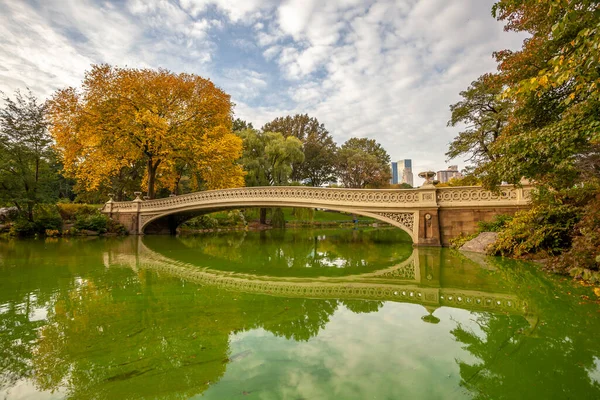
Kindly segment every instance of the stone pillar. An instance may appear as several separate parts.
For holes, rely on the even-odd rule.
[[[433,246],[437,247],[441,246],[440,235],[439,213],[438,211],[439,207],[437,201],[437,190],[434,184],[428,180],[418,189],[419,193],[419,206],[420,208],[417,214],[419,220],[414,222],[418,224],[418,236],[415,245],[420,246]]]
[[[140,192],[135,192],[133,193],[137,196],[136,197],[133,201],[135,204],[135,209],[136,209],[133,229],[133,233],[136,234],[140,234],[140,225],[141,227],[140,220],[141,204],[143,201],[141,198],[142,193]]]

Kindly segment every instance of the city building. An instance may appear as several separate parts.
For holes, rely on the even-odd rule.
[[[410,186],[414,186],[413,174],[412,169],[412,160],[408,159],[403,160],[398,160],[398,169],[401,174],[399,178],[399,183],[406,183],[410,185]]]
[[[441,170],[437,172],[437,180],[441,183],[447,183],[450,179],[457,178],[461,178],[463,175],[459,172],[458,167],[457,165],[451,165],[453,166],[449,166],[447,170]]]
[[[390,183],[393,184],[398,184],[398,171],[397,162],[392,162],[391,165],[392,177]]]
[[[412,161],[413,160],[407,159],[403,160],[396,161],[391,163],[392,177],[390,181],[391,184],[399,184],[406,183],[410,185],[410,186],[414,186],[413,182]]]

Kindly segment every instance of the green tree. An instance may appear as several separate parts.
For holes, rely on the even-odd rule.
[[[247,186],[278,186],[288,184],[293,168],[293,164],[301,162],[305,158],[302,149],[302,143],[295,137],[285,137],[281,134],[276,132],[261,132],[251,129],[247,129],[236,133],[243,139],[243,153],[240,161],[247,173],[245,179]],[[263,225],[266,221],[266,209],[261,208],[260,213],[260,221]]]
[[[462,100],[450,106],[451,116],[448,125],[454,127],[459,125],[465,128],[454,138],[446,155],[450,160],[460,156],[466,156],[477,167],[481,167],[498,157],[491,151],[490,147],[499,137],[507,121],[510,108],[510,101],[500,98],[503,88],[501,78],[496,74],[484,74],[475,81],[464,91],[460,93]]]
[[[239,118],[237,118],[233,121],[232,125],[232,129],[234,132],[238,132],[243,131],[249,129],[254,129],[252,123],[246,121]]]
[[[32,222],[34,205],[41,202],[54,201],[57,197],[57,189],[56,185],[58,178],[56,158],[51,146],[52,142],[45,119],[45,106],[38,103],[36,98],[29,92],[25,95],[17,91],[14,99],[4,97],[5,107],[0,110],[0,201],[14,204]]]
[[[542,2],[535,0],[503,0],[496,3],[492,14],[498,19],[506,22],[505,30],[528,33],[530,37],[519,51],[501,51],[495,54],[499,64],[499,69],[506,89],[504,95],[514,106],[503,133],[491,149],[497,156],[489,165],[488,171],[497,177],[496,182],[503,180],[517,183],[523,176],[554,188],[568,188],[578,181],[598,180],[600,176],[600,92],[597,87],[600,82],[600,71],[597,67],[600,61],[599,40],[600,6],[596,0],[551,0]]]
[[[344,186],[354,188],[377,187],[383,187],[389,184],[391,178],[390,157],[382,146],[373,139],[361,138],[351,138],[342,145],[338,152],[337,161],[337,172]]]
[[[248,129],[237,133],[243,139],[243,154],[240,160],[247,173],[245,177],[247,186],[273,186],[284,185],[289,183],[292,171],[292,164],[300,162],[304,159],[304,155],[302,151],[302,143],[297,139],[293,137],[285,137],[281,134],[276,132],[260,132],[252,129]]]
[[[278,132],[282,134],[286,137],[292,136],[298,138],[302,143],[305,157],[303,161],[293,163],[291,178],[294,181],[304,181],[313,186],[320,186],[328,182],[335,180],[335,156],[337,147],[330,134],[322,123],[320,123],[315,117],[310,117],[306,114],[298,114],[293,116],[279,117],[264,125],[262,129],[265,132]]]

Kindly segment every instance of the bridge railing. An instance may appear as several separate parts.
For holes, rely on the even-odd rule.
[[[487,206],[512,206],[527,205],[530,198],[531,187],[527,186],[523,187],[503,186],[497,194],[476,186],[466,187],[445,187],[439,188],[429,185],[414,189],[370,189],[324,188],[293,186],[250,187],[205,191],[158,199],[142,201],[139,197],[135,201],[122,202],[108,201],[102,211],[107,212],[145,212],[174,209],[193,205],[210,204],[247,204],[265,202],[281,202],[282,206],[289,204],[301,204],[319,206],[335,205],[340,206],[361,206],[387,208],[404,208],[417,209],[426,207]]]

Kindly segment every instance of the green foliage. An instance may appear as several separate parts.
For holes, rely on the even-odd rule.
[[[279,207],[278,207],[273,209],[271,220],[271,225],[275,228],[285,228],[285,216],[281,208]]]
[[[11,226],[10,234],[14,236],[24,237],[45,234],[46,230],[49,230],[61,232],[62,230],[63,221],[58,212],[56,206],[52,205],[38,205],[33,209],[34,219],[32,222],[24,215],[20,216]]]
[[[294,208],[292,211],[292,215],[294,216],[296,220],[301,221],[307,221],[311,222],[313,221],[315,216],[315,212],[314,208]]]
[[[464,244],[473,239],[479,235],[479,232],[474,234],[468,235],[466,235],[462,233],[458,236],[450,240],[450,248],[456,249],[460,249]]]
[[[598,278],[598,271],[600,271],[600,191],[583,209],[583,215],[580,222],[576,225],[573,233],[572,246],[573,247],[551,262],[550,267],[556,271],[561,272],[568,272],[574,276],[590,280],[594,283],[600,282]]]
[[[98,207],[87,204],[65,203],[58,203],[57,205],[58,211],[62,219],[68,221],[74,221],[80,216],[88,216],[93,215],[98,213]]]
[[[499,137],[508,119],[510,107],[510,102],[500,98],[503,88],[502,82],[498,74],[484,74],[470,85],[468,89],[460,93],[462,100],[450,106],[451,118],[447,125],[454,127],[459,125],[465,128],[454,138],[446,155],[451,159],[461,156],[469,156],[468,160],[479,168],[497,157],[489,148]]]
[[[14,100],[10,98],[4,98],[5,107],[0,110],[0,203],[10,203],[15,205],[25,216],[30,221],[34,221],[33,208],[37,203],[54,201],[58,195],[58,169],[60,168],[51,145],[52,141],[48,132],[45,117],[45,106],[38,104],[37,100],[30,92],[25,96],[17,91]]]
[[[210,215],[200,215],[189,220],[182,224],[182,228],[199,229],[213,229],[218,228],[219,224],[218,220]]]
[[[546,253],[550,255],[558,254],[571,246],[572,229],[582,216],[579,208],[571,205],[537,205],[528,210],[519,212],[509,221],[505,225],[503,229],[499,232],[498,239],[491,249],[492,254],[507,256],[522,256],[535,253]]]
[[[337,147],[332,137],[323,124],[319,123],[316,118],[310,117],[306,114],[300,114],[296,115],[277,118],[263,126],[262,132],[279,132],[285,137],[295,137],[302,142],[304,157],[303,161],[294,161],[292,165],[292,170],[290,175],[291,181],[305,182],[311,186],[320,186],[328,182],[335,181],[335,158]]]
[[[495,216],[493,220],[489,222],[482,221],[478,222],[478,233],[485,232],[498,232],[502,230],[513,218],[513,216],[502,214]]]
[[[304,155],[302,151],[302,143],[296,137],[289,137],[285,138],[282,134],[275,132],[261,132],[249,129],[236,133],[243,139],[243,154],[240,161],[247,173],[245,179],[247,186],[275,186],[288,184],[292,171],[293,164],[304,161]]]
[[[232,123],[232,130],[235,132],[240,132],[248,129],[252,130],[254,125],[250,122],[248,122],[239,118],[236,118]]]
[[[458,178],[458,177],[453,178],[448,181],[448,186],[452,187],[465,186],[481,186],[482,184],[482,180],[473,174],[471,173],[467,174],[462,177]]]
[[[361,138],[351,138],[342,145],[338,152],[337,161],[337,172],[345,187],[355,188],[378,187],[387,187],[391,178],[390,157],[383,147],[373,139]]]
[[[97,212],[97,213],[89,215],[81,215],[77,216],[75,223],[75,228],[79,230],[87,230],[94,231],[100,233],[106,233],[108,230],[109,222],[109,218]]]
[[[10,235],[14,236],[23,237],[32,236],[37,233],[36,224],[32,221],[27,220],[29,219],[24,218],[20,218],[13,222],[10,231]]]

